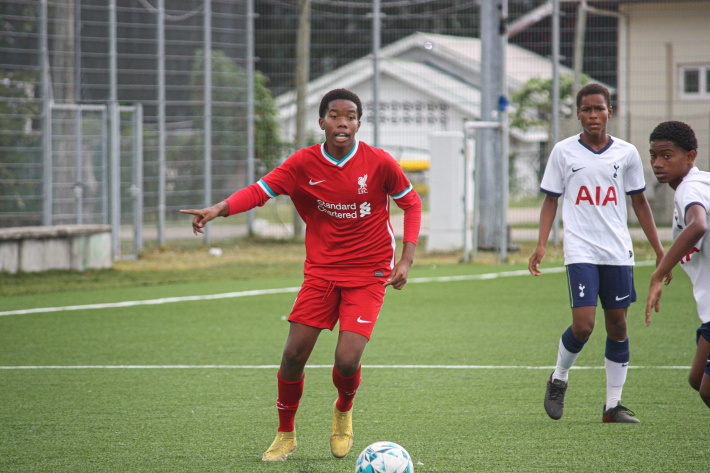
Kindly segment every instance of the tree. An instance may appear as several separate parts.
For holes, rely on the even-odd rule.
[[[212,161],[213,188],[218,189],[231,189],[248,184],[244,180],[247,158],[247,71],[220,51],[212,51]],[[184,191],[195,191],[193,195],[200,195],[204,186],[203,181],[197,177],[203,175],[204,124],[203,111],[204,87],[204,53],[201,49],[195,53],[189,84],[194,92],[191,98],[193,120],[189,129],[183,129],[170,136],[168,154],[169,175],[180,179],[180,189]],[[273,96],[267,86],[267,78],[257,70],[254,77],[255,148],[256,172],[267,173],[282,161],[284,145],[280,138],[277,109]],[[185,205],[183,196],[177,195],[175,199],[182,199],[178,204]],[[189,175],[195,177],[186,180]]]
[[[12,48],[18,47],[21,38],[32,32],[36,28],[37,4],[26,5],[0,1],[0,45],[3,49],[3,60],[0,66],[0,153],[0,227],[39,224],[39,220],[21,216],[38,212],[41,201],[38,197],[42,192],[41,181],[41,169],[38,165],[41,161],[40,137],[33,125],[33,120],[39,115],[39,105],[34,101],[35,87],[38,80],[36,71],[22,70],[16,65],[28,60],[25,53],[13,53]]]
[[[0,104],[0,214],[9,218],[0,220],[0,226],[14,226],[40,223],[36,221],[20,219],[17,214],[25,214],[40,210],[38,197],[42,192],[40,178],[35,171],[40,168],[35,164],[41,160],[40,135],[31,129],[33,119],[39,112],[39,106],[32,101],[33,83],[16,78],[27,74],[0,71],[0,97],[6,98]]]
[[[245,149],[246,137],[234,132],[246,130],[247,110],[247,82],[246,70],[220,51],[212,51],[212,60],[213,142],[216,148],[223,147],[230,148],[237,147]],[[282,155],[282,145],[278,120],[278,110],[271,92],[268,88],[266,76],[259,71],[255,71],[254,79],[255,121],[255,158],[260,166],[267,171],[278,165]],[[195,55],[190,84],[195,90],[192,99],[195,104],[195,116],[201,116],[204,93],[204,53],[201,49]],[[240,158],[247,159],[243,152]]]
[[[510,126],[524,131],[537,127],[546,128],[548,138],[552,138],[552,79],[544,79],[537,77],[529,80],[518,90],[511,94],[511,102],[513,111],[510,115]],[[575,100],[576,93],[573,89],[574,79],[572,75],[561,75],[559,79],[560,95],[560,120],[565,120],[573,117],[576,109]],[[544,150],[539,157],[538,180],[541,180],[549,154],[554,144],[548,139]],[[589,82],[589,76],[583,75],[580,82],[582,86]]]

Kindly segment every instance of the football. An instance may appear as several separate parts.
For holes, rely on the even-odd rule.
[[[414,468],[410,455],[403,447],[395,443],[386,441],[382,441],[371,444],[362,451],[357,460],[356,473],[414,473]]]

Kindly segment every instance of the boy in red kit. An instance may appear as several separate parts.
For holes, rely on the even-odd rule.
[[[333,425],[330,443],[332,454],[338,458],[346,457],[353,444],[352,417],[353,400],[361,379],[360,359],[371,335],[383,302],[386,285],[399,290],[406,284],[414,256],[421,221],[421,200],[397,162],[386,152],[355,139],[362,114],[362,105],[357,95],[345,89],[335,89],[324,95],[319,108],[319,125],[325,132],[325,142],[301,149],[256,183],[237,192],[224,201],[205,209],[180,211],[194,215],[192,223],[194,234],[201,233],[205,224],[218,216],[227,216],[250,210],[279,195],[289,195],[306,226],[304,280],[289,318],[290,327],[278,373],[278,398],[279,426],[276,438],[261,459],[265,461],[285,460],[296,449],[295,416],[303,391],[305,366],[322,328],[332,330],[336,323],[340,324],[332,378],[339,395],[333,406]],[[401,258],[395,265],[395,238],[389,219],[390,196],[404,212],[404,240]]]

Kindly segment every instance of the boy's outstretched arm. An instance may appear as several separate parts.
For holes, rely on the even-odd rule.
[[[180,210],[180,213],[189,214],[193,215],[192,228],[195,235],[199,233],[204,233],[203,228],[208,222],[219,216],[227,217],[229,213],[229,208],[226,202],[222,201],[211,207],[200,209],[196,209]]]
[[[652,307],[657,313],[660,308],[660,300],[662,292],[662,282],[665,274],[669,273],[674,266],[691,252],[702,236],[706,234],[708,230],[706,211],[700,204],[695,205],[691,205],[686,211],[685,219],[686,223],[686,228],[680,233],[658,265],[651,278],[650,286],[646,309],[646,326],[650,325]]]

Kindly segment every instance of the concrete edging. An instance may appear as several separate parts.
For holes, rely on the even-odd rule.
[[[57,226],[13,227],[0,229],[0,270],[11,273],[24,272],[36,272],[54,269],[70,269],[77,270],[110,268],[112,264],[111,245],[111,227],[107,225],[59,225]]]

